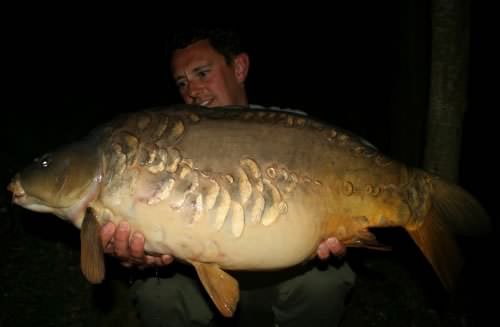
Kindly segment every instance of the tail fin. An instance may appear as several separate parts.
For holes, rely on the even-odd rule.
[[[462,257],[453,235],[447,226],[442,223],[432,210],[422,224],[416,229],[407,231],[416,243],[432,266],[444,286],[448,291],[452,291],[456,286],[462,269],[463,263]]]
[[[432,205],[436,213],[443,221],[447,225],[452,229],[455,234],[466,236],[477,236],[487,234],[491,227],[491,222],[490,218],[484,209],[475,198],[459,186],[447,182],[441,179],[437,178],[432,180],[433,187],[432,191]]]
[[[487,233],[490,226],[490,219],[479,203],[468,193],[458,186],[446,182],[440,179],[433,179],[431,190],[431,207],[422,224],[415,229],[408,231],[411,236],[432,266],[446,289],[453,290],[457,284],[463,263],[459,248],[455,239],[456,234],[461,235],[476,236]]]

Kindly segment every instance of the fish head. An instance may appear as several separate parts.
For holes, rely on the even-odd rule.
[[[64,219],[73,219],[81,215],[87,204],[95,198],[98,191],[101,178],[100,162],[97,147],[93,143],[81,142],[66,146],[52,152],[47,153],[35,159],[15,175],[7,188],[12,194],[12,202],[31,211],[52,213]]]

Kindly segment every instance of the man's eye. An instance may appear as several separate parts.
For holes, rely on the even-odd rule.
[[[177,81],[176,84],[179,89],[182,89],[186,87],[186,82],[184,81]]]
[[[201,70],[203,71],[199,71],[197,74],[199,78],[203,78],[207,77],[210,71],[208,70]]]

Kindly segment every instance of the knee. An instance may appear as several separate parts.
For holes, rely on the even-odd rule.
[[[354,274],[348,266],[345,265],[339,268],[331,266],[325,269],[312,268],[302,275],[292,279],[279,286],[279,295],[277,301],[273,307],[273,311],[277,322],[284,326],[298,326],[310,324],[336,326],[341,318],[345,309],[346,299],[354,284],[355,278]]]
[[[213,317],[213,313],[197,281],[177,273],[174,277],[158,279],[159,278],[153,278],[137,281],[132,288],[133,297],[133,301],[138,312],[139,319],[147,326],[157,326],[165,324],[168,320],[169,325],[176,326],[207,325]]]
[[[190,289],[194,289],[194,281],[184,278],[177,277],[163,278],[162,279],[152,277],[147,279],[136,281],[132,289],[134,297],[138,300],[150,302],[171,302],[171,300],[183,295],[184,294],[182,290]]]
[[[322,269],[315,267],[300,276],[288,281],[280,287],[279,291],[280,297],[279,301],[289,303],[302,304],[307,303],[311,306],[321,306],[325,303],[337,304],[343,306],[345,299],[354,285],[355,279],[355,275],[348,265],[345,264],[339,268],[332,266]]]
[[[319,299],[320,300],[338,298],[344,298],[352,288],[355,282],[355,275],[348,265],[344,265],[339,268],[331,266],[324,270],[320,270],[316,268],[312,269],[309,274],[305,274],[300,286],[300,292],[304,298],[304,299],[309,300]]]

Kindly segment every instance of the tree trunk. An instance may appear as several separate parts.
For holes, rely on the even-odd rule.
[[[390,150],[395,158],[413,166],[422,166],[424,151],[424,138],[426,131],[426,120],[429,97],[430,72],[428,68],[430,64],[429,52],[430,48],[429,40],[430,10],[430,1],[414,0],[406,0],[399,3],[400,9],[400,21],[399,38],[400,60],[398,68],[398,83],[394,83],[394,92],[391,119]]]
[[[469,10],[470,6],[468,0],[432,0],[431,11],[432,28],[431,55],[431,73],[430,100],[427,125],[427,139],[424,157],[424,168],[452,181],[458,181],[459,164],[462,130],[462,122],[467,101],[467,90],[469,47]]]

